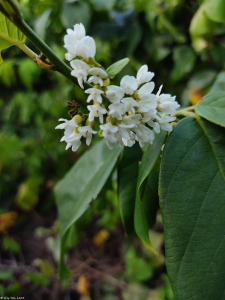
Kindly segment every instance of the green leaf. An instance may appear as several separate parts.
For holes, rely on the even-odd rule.
[[[13,239],[9,237],[5,236],[4,238],[3,236],[2,247],[5,251],[13,251],[11,252],[16,253],[20,251],[20,245]]]
[[[91,16],[91,12],[88,4],[84,2],[78,1],[80,2],[70,3],[63,3],[62,7],[61,20],[63,24],[66,28],[73,28],[73,26],[77,23],[82,23],[85,27],[87,30],[90,20]]]
[[[142,202],[144,209],[145,210],[148,224],[148,228],[149,227],[153,226],[156,220],[156,213],[159,207],[158,187],[159,176],[159,172],[158,172],[154,169],[153,169],[148,176],[146,180],[146,182],[142,196]]]
[[[212,20],[216,22],[223,23],[225,22],[225,1],[223,0],[208,0],[206,4],[206,8],[205,11],[208,17]]]
[[[138,173],[138,163],[141,159],[142,155],[142,152],[137,142],[133,147],[129,148],[130,147],[124,147],[121,160],[118,167],[118,192],[120,209],[121,217],[125,230],[125,231],[128,236],[133,234],[134,230],[134,213],[135,201],[136,189]]]
[[[190,27],[189,30],[191,35],[194,36],[200,36],[205,34],[210,33],[216,28],[218,24],[215,23],[208,18],[205,12],[206,6],[207,8],[207,4],[206,2],[202,4],[196,12],[191,21]]]
[[[116,75],[121,72],[122,69],[129,63],[130,59],[129,58],[125,58],[123,59],[119,61],[118,61],[109,67],[106,71],[110,79],[111,77],[111,79],[115,78]]]
[[[175,127],[167,142],[163,153],[160,177],[160,205],[164,227],[167,270],[176,300],[193,299],[224,299],[225,256],[224,252],[225,244],[225,221],[224,217],[225,209],[224,203],[225,195],[225,129],[200,118],[187,117],[181,120]]]
[[[151,243],[149,239],[148,226],[148,219],[146,215],[145,209],[146,205],[146,199],[144,205],[142,202],[142,193],[144,186],[145,181],[147,177],[150,173],[154,167],[156,162],[159,157],[161,150],[163,144],[164,144],[166,136],[166,132],[162,131],[155,136],[154,144],[149,144],[143,156],[141,164],[139,165],[139,169],[137,187],[136,194],[135,209],[134,222],[135,230],[137,234],[141,239],[152,251],[156,253],[156,252],[153,248]],[[151,196],[149,194],[149,199]],[[148,200],[151,201],[153,200]]]
[[[26,280],[33,282],[38,285],[47,285],[49,284],[49,280],[48,280],[47,276],[44,275],[40,273],[36,272],[27,272],[24,276]]]
[[[112,9],[116,1],[117,0],[106,0],[108,1],[102,0],[90,0],[90,3],[95,7],[93,8],[97,11],[108,11]]]
[[[59,276],[69,275],[68,270],[67,273],[63,263],[64,249],[68,232],[70,227],[88,208],[91,201],[96,198],[98,194],[101,190],[113,169],[116,163],[122,148],[116,147],[112,150],[109,150],[104,140],[102,140],[96,144],[93,148],[85,153],[71,169],[61,181],[55,186],[55,194],[59,215],[60,228],[61,246],[61,257],[59,271]]]
[[[220,125],[225,127],[225,92],[214,92],[216,93],[211,93],[205,96],[202,100],[198,102],[195,108],[196,113],[208,120],[218,125]]]
[[[192,70],[195,64],[196,58],[195,54],[192,48],[188,46],[185,45],[175,46],[173,53],[174,67],[170,75],[171,80],[176,81],[180,80],[184,75]]]
[[[0,53],[1,51],[1,50],[6,49],[13,45],[15,45],[19,46],[25,43],[26,37],[18,28],[1,13],[0,14]],[[0,56],[0,66],[3,62],[1,55]]]
[[[12,278],[13,276],[13,272],[14,274],[13,270],[0,270],[0,280],[8,280]]]
[[[209,92],[211,93],[214,92],[221,91],[225,91],[225,72],[223,71],[221,72],[220,72],[216,78],[215,82],[214,82],[212,87]]]
[[[49,18],[52,11],[52,9],[50,8],[46,10],[35,20],[34,25],[34,29],[37,34],[40,38],[44,40],[45,39],[46,31],[47,28],[50,22]]]

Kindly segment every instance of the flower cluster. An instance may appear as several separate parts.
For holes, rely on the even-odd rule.
[[[97,117],[101,123],[99,134],[104,137],[109,148],[113,149],[114,144],[124,145],[130,147],[137,141],[142,148],[147,143],[153,143],[155,134],[159,133],[161,129],[170,132],[173,128],[172,123],[176,118],[169,115],[175,114],[177,108],[180,106],[170,94],[161,94],[162,85],[156,94],[152,93],[156,85],[152,80],[154,73],[148,71],[147,65],[142,66],[137,73],[136,77],[127,75],[122,78],[120,82],[120,86],[110,85],[110,80],[106,71],[95,62],[94,58],[96,51],[95,41],[92,37],[86,36],[85,29],[82,24],[75,24],[74,30],[68,29],[67,34],[64,39],[65,44],[64,46],[68,51],[65,56],[70,62],[72,69],[71,75],[77,78],[80,87],[84,89],[83,82],[87,81],[94,84],[94,86],[85,90],[88,95],[87,102],[91,104],[87,106],[90,114],[86,115],[79,112],[71,120],[61,119],[62,123],[55,128],[60,129],[64,129],[64,135],[61,140],[67,143],[66,149],[72,146],[72,151],[76,151],[80,147],[82,137],[86,138],[86,144],[89,145],[92,139],[92,135],[98,132],[94,130],[95,120]],[[110,105],[106,106],[103,100],[103,94],[109,99]]]

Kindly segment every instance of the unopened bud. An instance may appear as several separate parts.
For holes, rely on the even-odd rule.
[[[92,87],[100,90],[102,90],[102,87],[99,85],[95,85]]]
[[[79,134],[78,127],[74,127],[74,132],[78,134]]]
[[[110,79],[108,78],[104,80],[103,81],[103,86],[108,86],[110,83]]]
[[[106,119],[106,123],[110,123],[111,121],[112,125],[115,121],[115,117],[114,119],[113,117],[109,115]]]
[[[136,100],[140,100],[139,99],[138,91],[134,91],[133,95]]]
[[[79,115],[74,116],[73,118],[77,125],[79,125],[82,121],[82,117]]]
[[[89,119],[87,119],[85,124],[86,126],[90,125],[91,128],[93,128],[95,124],[95,120],[89,121]]]
[[[171,124],[174,128],[175,127],[177,123],[176,122],[172,122]]]

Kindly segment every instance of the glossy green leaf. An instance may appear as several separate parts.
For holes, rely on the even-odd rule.
[[[225,211],[225,129],[202,118],[197,119],[189,117],[181,120],[175,127],[167,142],[163,153],[160,176],[160,205],[163,221],[165,237],[166,262],[168,275],[175,295],[175,300],[194,299],[224,299],[225,255],[224,249],[225,245],[225,221],[224,217]]]
[[[129,58],[125,58],[123,59],[119,61],[118,61],[109,67],[106,71],[110,79],[111,77],[111,79],[115,78],[116,75],[119,74],[122,69],[129,63],[130,59]]]
[[[219,92],[211,93],[205,96],[202,100],[198,102],[195,108],[196,113],[208,120],[218,125],[225,126],[225,92],[221,91],[223,92]]]
[[[91,201],[96,198],[98,194],[101,190],[113,169],[117,161],[119,155],[121,151],[121,147],[114,146],[114,150],[109,150],[104,140],[103,139],[83,155],[59,183],[55,186],[55,194],[59,215],[60,228],[61,246],[61,255],[59,270],[59,276],[62,277],[69,274],[63,263],[64,249],[68,233],[71,226],[88,208]]]
[[[125,231],[128,236],[134,232],[134,213],[135,201],[136,189],[138,174],[138,164],[142,157],[142,152],[140,148],[139,144],[136,143],[133,147],[124,147],[121,160],[118,167],[118,192],[120,209],[121,217],[125,230]]]
[[[1,50],[6,49],[13,45],[17,45],[18,46],[25,43],[26,37],[18,28],[1,13],[0,14],[0,53],[1,51]],[[0,66],[3,62],[1,55],[0,56]]]
[[[214,21],[216,22],[225,23],[225,1],[223,0],[208,0],[206,4],[206,8],[205,11],[208,17],[209,18]]]
[[[155,252],[153,248],[149,239],[148,226],[148,220],[145,209],[146,205],[146,199],[144,205],[142,202],[142,192],[144,187],[145,181],[147,177],[153,169],[160,154],[162,146],[165,142],[166,134],[163,130],[155,136],[154,144],[149,144],[143,156],[141,164],[139,166],[138,180],[137,185],[136,194],[135,209],[134,222],[135,230],[137,234],[141,239],[151,250]],[[149,195],[149,202],[150,200],[151,195]]]

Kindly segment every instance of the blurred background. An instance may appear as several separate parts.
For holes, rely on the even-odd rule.
[[[163,229],[159,211],[156,223],[150,231],[152,243],[161,255],[157,258],[136,238],[126,238],[119,214],[116,178],[115,171],[96,200],[92,202],[90,209],[78,221],[71,232],[66,259],[66,264],[73,273],[71,278],[59,281],[57,277],[57,269],[59,258],[59,243],[57,211],[54,199],[53,188],[87,148],[84,143],[75,154],[71,150],[65,151],[65,144],[59,142],[63,132],[54,129],[58,124],[58,118],[69,118],[66,102],[75,100],[85,105],[86,95],[82,90],[58,73],[42,69],[18,48],[14,46],[1,53],[5,63],[0,66],[0,210],[0,237],[1,241],[0,272],[0,296],[20,296],[26,299],[139,300],[173,300],[174,298],[166,272],[164,252]],[[67,28],[72,28],[74,24],[82,22],[86,28],[87,34],[94,37],[97,47],[96,60],[106,68],[118,60],[127,57],[131,59],[130,63],[115,80],[115,84],[119,84],[121,77],[127,74],[136,76],[136,72],[143,64],[147,64],[150,71],[155,72],[156,92],[163,83],[163,92],[178,96],[177,100],[183,107],[196,104],[207,92],[217,90],[225,90],[225,26],[222,21],[216,17],[210,19],[202,9],[204,1],[158,0],[20,0],[20,6],[25,20],[46,43],[64,60],[65,51],[63,39]],[[26,44],[37,53],[35,47],[27,40]]]

